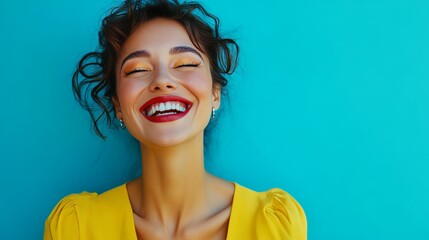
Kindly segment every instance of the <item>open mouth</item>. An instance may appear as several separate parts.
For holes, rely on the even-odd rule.
[[[149,117],[156,116],[160,116],[176,114],[185,112],[189,107],[188,104],[182,102],[174,101],[167,101],[169,102],[156,103],[151,105],[144,110],[144,114]]]
[[[150,100],[141,106],[140,111],[147,119],[153,122],[164,122],[173,121],[178,119],[186,115],[192,106],[192,102],[180,97],[174,96],[159,96],[161,97],[156,97]]]

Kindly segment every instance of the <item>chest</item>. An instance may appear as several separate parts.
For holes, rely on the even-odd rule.
[[[229,216],[230,211],[227,209],[214,216],[204,220],[187,226],[180,229],[175,227],[166,228],[161,226],[158,226],[134,214],[134,221],[135,225],[136,233],[138,240],[199,240],[203,239],[218,240],[225,240],[228,232]]]

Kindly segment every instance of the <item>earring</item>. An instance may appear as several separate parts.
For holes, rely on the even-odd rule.
[[[211,116],[213,120],[215,117],[215,109],[216,108],[212,107],[212,116]]]
[[[127,128],[126,127],[126,126],[123,121],[122,119],[119,119],[120,124],[120,128],[123,129]]]

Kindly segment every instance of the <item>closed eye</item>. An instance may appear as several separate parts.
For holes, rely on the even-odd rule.
[[[128,76],[134,73],[143,72],[148,72],[149,70],[145,68],[137,68],[135,69],[134,69],[130,71],[125,73],[125,76]]]
[[[186,67],[197,67],[201,64],[199,63],[183,63],[185,64],[181,64],[175,67],[175,68]]]

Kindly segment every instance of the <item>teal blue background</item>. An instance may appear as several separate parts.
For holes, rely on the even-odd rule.
[[[231,106],[220,114],[220,121],[210,141],[210,148],[207,154],[207,169],[219,176],[257,190],[280,187],[292,194],[305,209],[308,219],[309,239],[319,240],[404,239],[429,239],[429,31],[429,0],[326,0],[278,1],[204,1],[206,7],[221,18],[224,35],[236,38],[242,49],[240,68],[230,81]],[[80,57],[97,46],[97,29],[103,16],[112,5],[112,1],[79,0],[69,1],[2,1],[0,19],[0,103],[0,182],[1,192],[0,239],[42,239],[44,220],[61,197],[74,192],[89,191],[102,192],[137,176],[140,170],[138,146],[126,132],[108,130],[108,141],[102,141],[91,132],[88,114],[77,105],[71,91],[71,75]]]

